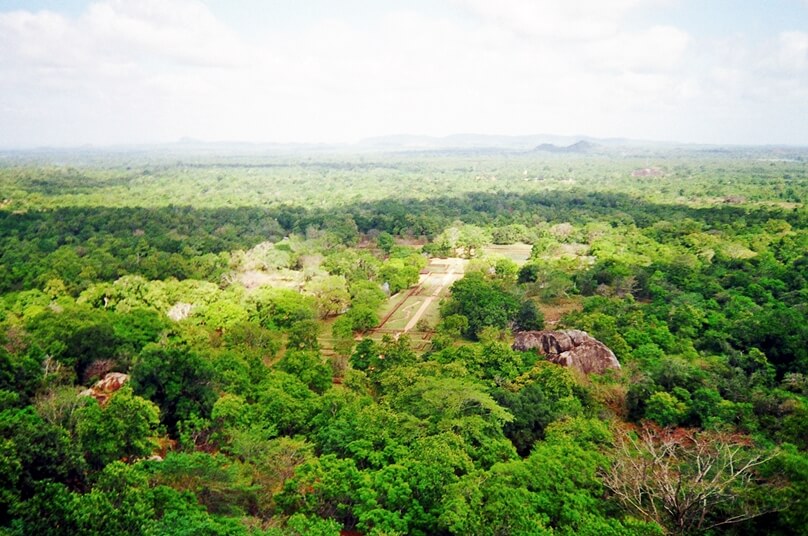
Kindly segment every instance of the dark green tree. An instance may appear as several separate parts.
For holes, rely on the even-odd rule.
[[[87,460],[90,465],[98,469],[113,461],[121,459],[130,459],[149,455],[155,447],[153,440],[159,420],[159,411],[156,405],[133,394],[130,386],[124,386],[111,397],[102,408],[95,399],[90,398],[85,405],[76,412],[76,430]]]
[[[208,418],[216,397],[212,387],[214,372],[211,364],[185,345],[180,343],[148,344],[136,358],[131,371],[131,380],[134,393],[152,401],[160,408],[160,417],[172,435],[176,435],[178,422],[193,418]]]
[[[457,314],[464,316],[468,319],[468,327],[464,334],[474,339],[484,327],[493,327],[503,329],[514,319],[518,311],[519,303],[515,297],[492,282],[487,281],[481,273],[470,273],[460,280],[454,283],[451,288],[451,297],[441,306],[441,312],[444,317]]]

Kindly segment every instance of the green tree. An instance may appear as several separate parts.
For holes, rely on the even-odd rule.
[[[485,280],[482,274],[470,273],[460,280],[454,283],[451,288],[451,297],[441,306],[441,313],[445,317],[457,314],[466,317],[468,321],[468,327],[464,335],[475,338],[483,328],[489,326],[502,329],[506,327],[515,317],[519,307],[519,302],[515,297],[495,284]]]
[[[305,291],[313,296],[315,300],[318,313],[321,319],[344,312],[350,305],[350,295],[348,291],[346,278],[333,275],[313,279],[305,287]]]
[[[98,475],[97,481],[90,492],[80,495],[74,494],[77,503],[75,509],[67,515],[73,518],[78,526],[77,533],[98,536],[110,533],[144,535],[149,533],[156,515],[153,498],[149,485],[147,475],[140,466],[134,466],[115,461],[106,466]]]
[[[358,521],[354,509],[365,493],[365,480],[352,459],[341,459],[329,454],[303,463],[296,469],[294,477],[286,481],[282,491],[276,498],[276,502],[284,512],[318,516],[333,519],[345,526],[354,527]]]
[[[156,405],[133,394],[130,386],[124,386],[111,397],[103,408],[95,399],[90,398],[85,405],[76,412],[76,430],[87,460],[90,465],[98,469],[113,461],[121,459],[129,459],[150,454],[156,445],[153,440],[159,420],[159,411]]]
[[[176,434],[178,422],[192,418],[207,418],[216,399],[212,386],[214,372],[211,364],[192,350],[179,343],[170,343],[166,345],[156,344],[147,345],[136,358],[131,371],[131,381],[134,393],[152,401],[159,407],[162,421],[168,428],[171,435]]]
[[[288,350],[278,364],[278,369],[293,375],[298,378],[312,390],[318,393],[322,393],[330,387],[332,383],[332,373],[331,368],[319,353],[314,351]]]
[[[399,258],[390,258],[384,262],[380,270],[379,276],[380,280],[386,282],[389,286],[390,292],[394,294],[413,285],[418,282],[419,276],[419,268]]]
[[[168,486],[180,492],[192,492],[199,502],[212,514],[227,515],[238,515],[244,512],[251,500],[254,489],[249,483],[249,477],[242,466],[220,455],[212,455],[202,452],[170,453],[163,461],[149,464],[152,475],[152,484]]]
[[[378,345],[372,339],[366,338],[360,341],[356,346],[350,358],[350,363],[352,367],[358,370],[364,371],[366,370],[377,361],[381,351]]]
[[[480,254],[483,246],[491,242],[491,237],[485,229],[472,225],[463,225],[459,230],[456,241],[456,246],[462,248],[464,258],[470,258]]]
[[[255,423],[265,427],[274,427],[278,434],[291,436],[308,430],[310,420],[316,409],[316,404],[318,397],[306,384],[295,376],[278,370],[273,370],[257,389],[257,399],[253,407],[255,414]]]
[[[314,298],[289,289],[265,288],[253,294],[250,299],[254,305],[256,318],[262,327],[270,329],[280,327],[287,328],[300,321],[311,320],[315,319],[316,307]]]
[[[36,346],[55,361],[73,369],[78,380],[83,381],[85,373],[92,363],[99,360],[114,359],[122,342],[116,334],[113,324],[114,317],[109,313],[92,309],[86,306],[73,306],[60,311],[46,310],[32,319],[26,327],[29,331]]]
[[[287,521],[285,530],[277,536],[340,536],[342,532],[340,524],[333,520],[329,519],[324,519],[314,516],[308,516],[301,514],[293,514]],[[267,536],[274,536],[271,532]]]
[[[393,236],[385,231],[382,231],[377,238],[377,247],[381,250],[386,254],[389,255],[393,248],[395,244]]]
[[[515,453],[512,447],[502,434],[502,428],[504,424],[513,420],[513,416],[494,401],[484,388],[465,379],[455,378],[439,378],[423,377],[403,389],[386,396],[394,410],[406,412],[425,422],[428,432],[433,433],[450,430],[464,438],[468,454],[479,463],[485,466],[513,457]]]
[[[365,331],[375,328],[379,323],[379,317],[373,309],[365,306],[353,306],[346,314],[352,326],[352,331]]]
[[[646,418],[653,420],[663,426],[675,425],[681,423],[687,414],[688,409],[686,404],[673,395],[664,391],[660,391],[651,395],[647,403],[645,413]]]
[[[8,487],[4,489],[3,498],[7,503],[0,507],[7,509],[15,504],[17,499],[30,497],[39,492],[46,481],[77,486],[83,485],[85,478],[84,473],[86,466],[78,444],[71,439],[67,431],[59,426],[46,422],[34,412],[32,406],[21,409],[10,409],[0,412],[0,444],[2,456],[0,462],[9,472],[2,475]]]
[[[447,487],[443,512],[440,518],[440,525],[451,534],[480,534],[485,535],[510,534],[661,534],[655,526],[615,517],[608,503],[603,500],[603,487],[598,477],[598,470],[606,460],[597,448],[608,443],[609,435],[603,424],[594,420],[576,419],[561,422],[549,428],[545,442],[539,442],[526,459],[508,461],[494,465],[490,470],[473,472]]]
[[[318,339],[320,327],[320,324],[314,320],[301,320],[293,323],[288,332],[289,333],[287,344],[288,349],[319,351],[320,348]]]
[[[542,312],[532,300],[526,300],[522,302],[514,320],[514,329],[519,331],[542,330],[544,327],[544,316]]]

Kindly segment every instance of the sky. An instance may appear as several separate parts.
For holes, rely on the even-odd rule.
[[[696,143],[808,145],[808,0],[94,0],[0,0],[0,148],[97,146],[172,142],[185,138],[209,141],[352,143],[367,137],[397,134],[443,136],[458,133],[524,135],[541,133]]]

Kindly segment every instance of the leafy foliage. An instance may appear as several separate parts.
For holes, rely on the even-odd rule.
[[[441,311],[444,316],[461,315],[469,321],[464,334],[476,338],[485,327],[505,328],[514,318],[517,314],[519,305],[517,299],[494,283],[486,281],[482,275],[477,273],[472,273],[459,281],[453,284],[451,298],[442,307]]]
[[[167,346],[154,344],[145,347],[136,360],[132,369],[132,383],[134,392],[154,402],[160,409],[161,420],[171,430],[175,430],[179,422],[194,418],[207,418],[216,398],[211,386],[213,370],[210,364],[192,350],[182,345],[171,344]]]
[[[71,157],[42,155],[8,158],[0,168],[4,197],[0,221],[0,532],[12,534],[336,535],[343,530],[369,534],[519,534],[804,533],[808,483],[808,276],[805,154],[797,149],[732,149],[725,153],[669,153],[635,147],[633,156],[440,153],[337,155],[160,155]],[[615,351],[623,369],[586,377],[509,347],[512,330],[583,329]],[[411,336],[375,329],[399,293],[417,285],[428,255],[465,258],[448,261],[467,275],[446,289],[416,288],[420,295],[442,300],[440,320],[431,315]],[[76,394],[110,371],[130,373],[132,383],[101,403]],[[658,174],[634,175],[656,160]]]

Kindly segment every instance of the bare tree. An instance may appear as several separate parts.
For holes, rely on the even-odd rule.
[[[676,534],[701,532],[720,526],[744,521],[770,511],[753,500],[753,489],[763,484],[757,473],[757,468],[772,459],[777,453],[764,454],[754,450],[748,438],[735,434],[696,431],[678,428],[659,428],[646,423],[639,431],[619,430],[616,434],[615,454],[613,464],[603,475],[605,485],[625,507],[647,520],[656,522]]]

